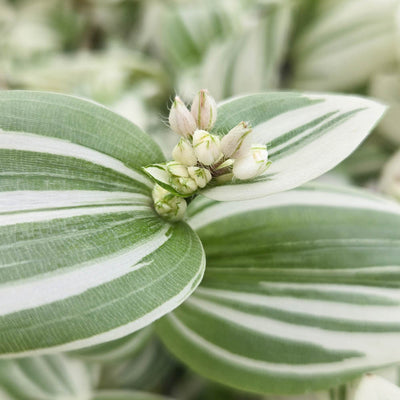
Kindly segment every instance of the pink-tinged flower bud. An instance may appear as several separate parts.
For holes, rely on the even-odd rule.
[[[211,165],[218,161],[222,157],[222,153],[220,149],[220,140],[218,136],[212,135],[206,131],[202,130],[196,130],[193,136],[193,147],[197,158],[200,163],[206,165]]]
[[[237,159],[234,163],[232,172],[235,177],[242,180],[251,179],[263,173],[268,167],[270,163],[268,160],[268,154],[266,146],[258,144],[251,146],[250,150],[244,157]]]
[[[204,89],[199,91],[195,97],[191,106],[191,112],[199,129],[205,130],[209,131],[213,126],[216,120],[217,116],[217,105],[213,97],[209,94],[207,90]]]
[[[233,128],[222,138],[221,143],[221,150],[226,157],[231,158],[240,158],[237,156],[243,155],[249,150],[250,146],[249,140],[245,142],[245,138],[251,133],[252,129],[247,123],[242,121],[238,125]]]
[[[174,101],[170,110],[169,117],[169,123],[172,130],[176,133],[184,137],[189,137],[193,134],[196,129],[196,124],[195,119],[181,99],[177,96]]]
[[[207,184],[212,178],[212,176],[209,170],[204,168],[192,166],[188,168],[188,172],[191,178],[195,180],[196,184],[201,188],[204,188]]]
[[[190,166],[195,165],[197,162],[197,158],[196,156],[193,148],[189,141],[183,138],[180,139],[180,140],[173,150],[172,155],[174,159],[175,160],[185,165]]]

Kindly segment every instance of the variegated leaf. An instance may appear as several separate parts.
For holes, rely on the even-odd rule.
[[[324,0],[317,6],[320,10],[314,17],[314,21],[308,24],[296,41],[291,61],[293,76],[289,86],[301,90],[343,91],[357,88],[366,84],[372,75],[390,65],[396,61],[396,44],[398,40],[396,29],[396,13],[400,4],[399,0],[364,0],[328,1]]]
[[[400,362],[399,336],[400,332],[400,206],[359,191],[312,185],[256,200],[227,203],[220,203],[203,198],[192,203],[190,223],[202,239],[207,256],[207,270],[203,283],[183,305],[157,323],[161,338],[173,353],[193,369],[209,378],[234,387],[255,392],[285,394],[326,389],[352,379],[367,371]]]
[[[169,224],[154,213],[150,194],[152,185],[141,171],[142,166],[163,161],[162,153],[152,139],[130,122],[97,104],[68,96],[37,92],[0,92],[0,244],[0,354],[4,356],[25,355],[30,353],[77,349],[120,338],[142,328],[179,305],[194,289],[200,281],[205,263],[201,244],[197,236],[185,223]]]
[[[37,357],[8,360],[0,360],[0,398],[3,400],[48,400],[89,399],[93,388],[97,383],[99,376],[99,368],[91,364],[86,364],[79,361],[71,359],[66,356],[61,355],[50,355]]]
[[[353,96],[322,94],[306,94],[286,92],[277,92],[244,96],[225,101],[218,107],[218,117],[213,132],[222,136],[241,121],[248,121],[253,127],[252,139],[254,143],[267,144],[271,165],[264,174],[252,181],[237,181],[222,186],[218,186],[205,191],[203,195],[218,200],[240,200],[259,197],[281,191],[291,189],[317,177],[331,169],[352,153],[365,138],[381,117],[385,109],[383,105],[369,99]]]
[[[82,360],[90,362],[96,362],[104,364],[109,363],[119,362],[133,357],[145,347],[153,335],[153,331],[152,326],[148,326],[122,338],[97,345],[73,351],[69,353],[70,356],[82,359]]]

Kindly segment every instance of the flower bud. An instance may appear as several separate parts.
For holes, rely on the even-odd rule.
[[[157,184],[155,184],[152,193],[153,200],[155,203],[163,200],[164,197],[170,194],[170,192],[169,192],[161,186]]]
[[[204,188],[207,184],[212,178],[211,174],[209,170],[204,168],[192,166],[188,168],[188,172],[191,178],[193,178],[196,183],[200,188]]]
[[[193,116],[185,105],[177,95],[174,101],[170,110],[169,117],[169,123],[172,130],[176,133],[184,137],[190,137],[196,129],[196,124],[195,120]]]
[[[222,157],[222,154],[220,148],[220,140],[218,136],[212,135],[207,132],[203,130],[196,130],[193,136],[193,147],[197,158],[199,162],[205,165],[212,165]]]
[[[197,159],[193,148],[189,142],[186,139],[182,138],[180,140],[173,150],[172,155],[174,159],[175,160],[185,165],[189,166],[194,165],[197,163]]]
[[[243,157],[235,160],[233,167],[233,173],[235,177],[242,180],[251,179],[263,173],[268,167],[270,163],[268,161],[268,154],[266,146],[257,144],[259,145],[253,145],[248,153]]]
[[[171,175],[181,177],[189,177],[188,171],[186,166],[180,163],[175,161],[171,161],[166,164],[167,168],[167,170]]]
[[[217,106],[215,101],[213,97],[209,94],[207,90],[204,89],[199,91],[195,97],[191,106],[191,112],[199,129],[210,130],[213,126],[216,120],[217,116]]]
[[[157,213],[162,216],[171,220],[178,220],[182,219],[185,213],[187,206],[185,199],[175,196],[164,189],[160,185],[155,185],[152,195],[153,193],[154,206]]]
[[[252,130],[250,126],[245,122],[241,121],[238,125],[233,128],[222,138],[221,143],[221,150],[226,157],[239,158],[238,156],[243,155],[249,150],[250,142],[244,143],[244,139],[249,135]]]
[[[197,184],[196,184],[195,180],[190,177],[186,177],[173,176],[170,180],[171,186],[179,193],[183,195],[189,195],[195,192],[198,188]]]

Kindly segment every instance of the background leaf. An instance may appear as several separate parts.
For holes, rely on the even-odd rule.
[[[307,94],[283,92],[250,95],[231,99],[219,105],[218,118],[213,129],[214,133],[224,135],[241,121],[248,121],[253,126],[252,143],[268,144],[269,159],[273,162],[267,172],[251,182],[238,180],[232,184],[214,187],[204,192],[205,196],[218,200],[227,201],[261,197],[268,194],[291,189],[317,177],[334,167],[355,150],[373,128],[383,114],[385,107],[378,103],[361,97],[323,94]]]
[[[200,234],[207,256],[207,268],[204,281],[187,302],[157,323],[161,338],[172,352],[195,371],[224,384],[254,392],[284,394],[326,389],[352,379],[364,372],[400,362],[400,353],[398,344],[400,328],[400,208],[396,204],[357,191],[319,186],[309,186],[261,199],[229,203],[220,203],[203,198],[191,204],[191,225]]]
[[[110,363],[122,361],[135,356],[142,348],[146,346],[153,334],[153,330],[150,325],[122,338],[97,345],[77,350],[69,353],[70,356],[76,357],[89,362]]]
[[[201,244],[195,233],[184,223],[170,224],[160,218],[152,208],[150,194],[152,185],[139,169],[142,165],[162,160],[161,152],[152,140],[133,124],[103,107],[74,97],[46,93],[24,92],[0,92],[0,169],[2,177],[0,184],[0,237],[1,241],[0,272],[0,354],[7,355],[77,349],[120,338],[149,324],[178,305],[192,292],[201,279],[205,262]]]
[[[363,0],[329,1],[325,0],[316,5],[317,10],[314,21],[305,25],[304,30],[296,39],[291,61],[293,72],[293,76],[289,84],[291,88],[298,89],[332,91],[356,90],[365,85],[373,74],[395,63],[396,59],[396,45],[398,41],[396,29],[396,12],[399,5],[399,0]]]
[[[12,360],[0,360],[0,395],[2,400],[33,400],[35,399],[46,400],[89,398],[92,391],[93,386],[97,384],[99,368],[93,365],[83,363],[63,355],[48,355],[39,357],[23,358]]]

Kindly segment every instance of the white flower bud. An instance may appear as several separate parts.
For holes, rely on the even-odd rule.
[[[155,185],[153,192],[154,207],[158,214],[171,220],[178,220],[182,219],[185,213],[187,206],[185,199],[175,196],[164,189],[160,185]]]
[[[196,184],[195,180],[189,177],[181,177],[175,176],[170,179],[171,186],[179,193],[183,195],[189,195],[193,193],[198,189],[198,185]]]
[[[195,120],[193,116],[185,105],[177,95],[174,101],[170,110],[169,117],[169,123],[172,130],[176,133],[184,137],[190,137],[196,129],[196,124]]]
[[[187,177],[189,176],[187,168],[187,166],[175,161],[171,161],[166,164],[168,172],[172,175],[174,176],[183,177]]]
[[[194,165],[197,163],[197,159],[193,148],[189,142],[186,139],[182,138],[180,140],[173,150],[172,155],[174,159],[175,160],[185,165],[189,166]]]
[[[210,130],[213,126],[216,120],[217,116],[217,105],[213,97],[209,94],[207,90],[204,89],[199,91],[195,97],[191,106],[191,112],[199,129]]]
[[[220,148],[220,140],[218,136],[212,135],[206,131],[202,130],[196,130],[193,136],[193,147],[197,158],[199,162],[205,165],[212,165],[222,157],[222,154]]]
[[[244,139],[249,135],[252,130],[250,126],[245,122],[241,122],[233,128],[222,138],[221,143],[221,150],[226,157],[239,158],[238,156],[243,155],[249,150],[250,146],[250,142],[244,142]],[[245,149],[242,148],[245,147]]]
[[[267,149],[265,145],[253,145],[248,153],[243,157],[235,160],[233,167],[233,173],[236,178],[244,180],[253,178],[263,173],[269,166]]]
[[[188,168],[188,170],[190,177],[194,179],[196,183],[200,188],[204,188],[207,184],[212,178],[212,176],[209,170],[204,168],[192,166]]]

